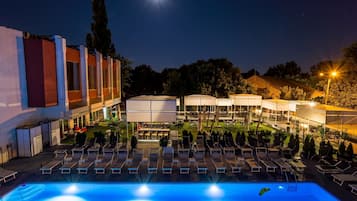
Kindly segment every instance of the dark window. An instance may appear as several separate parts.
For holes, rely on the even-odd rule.
[[[68,90],[80,90],[80,76],[79,63],[67,62],[67,78]]]
[[[88,66],[88,75],[89,81],[88,79],[89,83],[89,89],[96,89],[97,87],[97,78],[96,67],[94,66]]]
[[[103,88],[108,88],[108,68],[103,68]]]

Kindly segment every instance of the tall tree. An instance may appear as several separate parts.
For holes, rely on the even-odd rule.
[[[283,64],[279,64],[275,66],[269,67],[267,71],[264,75],[269,76],[280,78],[295,78],[301,76],[301,67],[294,61],[290,61]]]
[[[92,32],[87,34],[86,39],[86,44],[89,49],[94,49],[100,52],[105,56],[110,56],[114,57],[115,55],[115,48],[113,42],[112,44],[111,36],[111,32],[108,28],[108,19],[104,0],[92,0],[92,9],[93,15],[92,17],[93,21],[91,24],[91,30]]]
[[[344,61],[350,69],[347,70],[352,71],[357,71],[357,42],[355,42],[348,47],[343,50],[344,56]]]
[[[162,94],[162,82],[160,73],[155,72],[149,65],[138,65],[132,72],[131,80],[132,82],[130,88],[131,95],[135,96],[140,95],[145,95]]]

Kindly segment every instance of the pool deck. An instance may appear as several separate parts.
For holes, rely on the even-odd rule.
[[[16,187],[22,184],[32,182],[286,182],[285,178],[279,174],[274,175],[265,173],[265,172],[258,174],[249,172],[248,167],[243,168],[242,173],[238,174],[226,173],[228,174],[216,174],[213,166],[207,156],[207,162],[209,171],[207,175],[197,175],[194,171],[188,175],[180,175],[177,169],[174,170],[172,175],[164,175],[160,173],[152,175],[149,175],[144,167],[141,168],[138,175],[129,175],[126,169],[119,175],[112,175],[108,172],[104,175],[95,175],[94,171],[91,168],[88,175],[78,175],[76,170],[72,175],[61,175],[57,167],[51,175],[42,175],[39,169],[40,169],[41,165],[51,160],[53,156],[51,149],[32,158],[22,158],[14,159],[3,165],[4,168],[12,170],[19,171],[16,179],[0,186],[0,196],[2,196]],[[315,162],[309,161],[304,161],[307,167],[306,167],[304,175],[304,181],[314,182],[318,184],[342,201],[350,201],[357,200],[357,196],[353,195],[347,185],[342,186],[342,187],[334,183],[331,178],[318,173],[314,168]]]

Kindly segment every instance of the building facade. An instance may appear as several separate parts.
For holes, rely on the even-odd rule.
[[[120,118],[119,103],[121,102],[120,61],[109,57],[104,57],[98,52],[90,53],[85,46],[74,47],[66,45],[66,39],[57,35],[50,37],[35,37],[20,31],[0,26],[0,92],[3,96],[0,96],[0,164],[17,156],[16,137],[16,128],[29,125],[38,125],[42,122],[55,120],[59,122],[61,134],[72,133],[75,128],[81,128],[93,124],[102,119]]]

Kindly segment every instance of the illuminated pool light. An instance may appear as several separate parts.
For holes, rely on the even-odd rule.
[[[208,196],[215,198],[221,197],[223,196],[223,192],[216,184],[212,184],[209,188],[207,192]]]
[[[140,186],[137,190],[135,194],[137,195],[135,196],[142,197],[147,197],[151,195],[151,192],[147,185],[144,184]]]
[[[80,197],[71,195],[66,195],[62,196],[58,196],[44,200],[45,201],[86,201],[86,200]]]
[[[285,188],[281,185],[279,185],[278,188],[279,190],[283,190]]]
[[[64,193],[69,194],[74,194],[78,192],[78,187],[74,184],[72,184],[72,185],[65,189]]]

